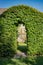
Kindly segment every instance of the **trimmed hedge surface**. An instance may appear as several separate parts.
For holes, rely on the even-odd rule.
[[[43,55],[43,13],[42,13],[31,7],[23,5],[18,5],[20,6],[14,6],[8,9],[7,8],[7,12],[6,10],[1,16],[0,14],[0,56],[12,56],[12,54],[16,53],[17,47],[17,30],[18,24],[22,24],[21,23],[25,25],[27,32],[27,43],[26,41],[27,45],[27,51],[28,55],[36,55],[40,54],[38,55]]]

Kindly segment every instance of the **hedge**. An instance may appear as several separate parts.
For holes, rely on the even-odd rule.
[[[17,29],[18,25],[22,23],[23,24],[25,25],[27,34],[27,43],[26,41],[27,45],[27,54],[30,55],[39,55],[37,54],[42,55],[43,55],[43,13],[42,13],[31,7],[23,5],[17,5],[19,6],[14,6],[8,9],[7,8],[7,12],[6,10],[1,16],[0,14],[0,56],[4,56],[5,55],[6,56],[7,54],[7,56],[11,54],[11,55],[15,53],[16,53],[17,47]]]

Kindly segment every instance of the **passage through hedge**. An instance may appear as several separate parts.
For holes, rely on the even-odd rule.
[[[15,52],[16,54],[17,46],[17,27],[19,23],[21,23],[25,25],[27,32],[26,30],[27,34],[27,43],[26,41],[27,47],[27,51],[28,55],[36,55],[37,54],[42,55],[43,53],[43,13],[42,13],[31,7],[22,5],[18,5],[20,6],[14,6],[8,9],[7,8],[7,12],[6,10],[1,16],[0,14],[0,56],[10,56],[8,55],[12,56]]]

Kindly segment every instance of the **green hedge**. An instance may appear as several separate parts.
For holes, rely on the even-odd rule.
[[[17,49],[17,28],[19,23],[21,24],[22,23],[25,25],[27,32],[27,52],[29,55],[35,55],[36,54],[42,55],[43,54],[43,13],[39,12],[39,11],[37,11],[37,10],[31,7],[28,6],[20,5],[19,6],[14,6],[10,8],[0,16],[0,56],[2,54],[3,55],[3,51],[5,51],[5,49],[6,49],[6,52],[4,52],[5,53],[7,52],[7,49],[10,54],[11,50],[13,50],[12,52],[16,52],[16,49]],[[3,45],[5,45],[5,47]],[[11,44],[9,45],[9,44]],[[10,46],[10,47],[9,47]],[[5,47],[6,47],[6,48]],[[2,49],[3,48],[3,49]],[[9,49],[8,48],[9,48]],[[11,48],[11,49],[10,49]]]

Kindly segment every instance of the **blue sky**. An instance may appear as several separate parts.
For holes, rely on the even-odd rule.
[[[8,8],[15,5],[22,5],[20,4],[28,5],[34,8],[35,8],[40,11],[43,12],[43,0],[0,0],[0,8]]]

